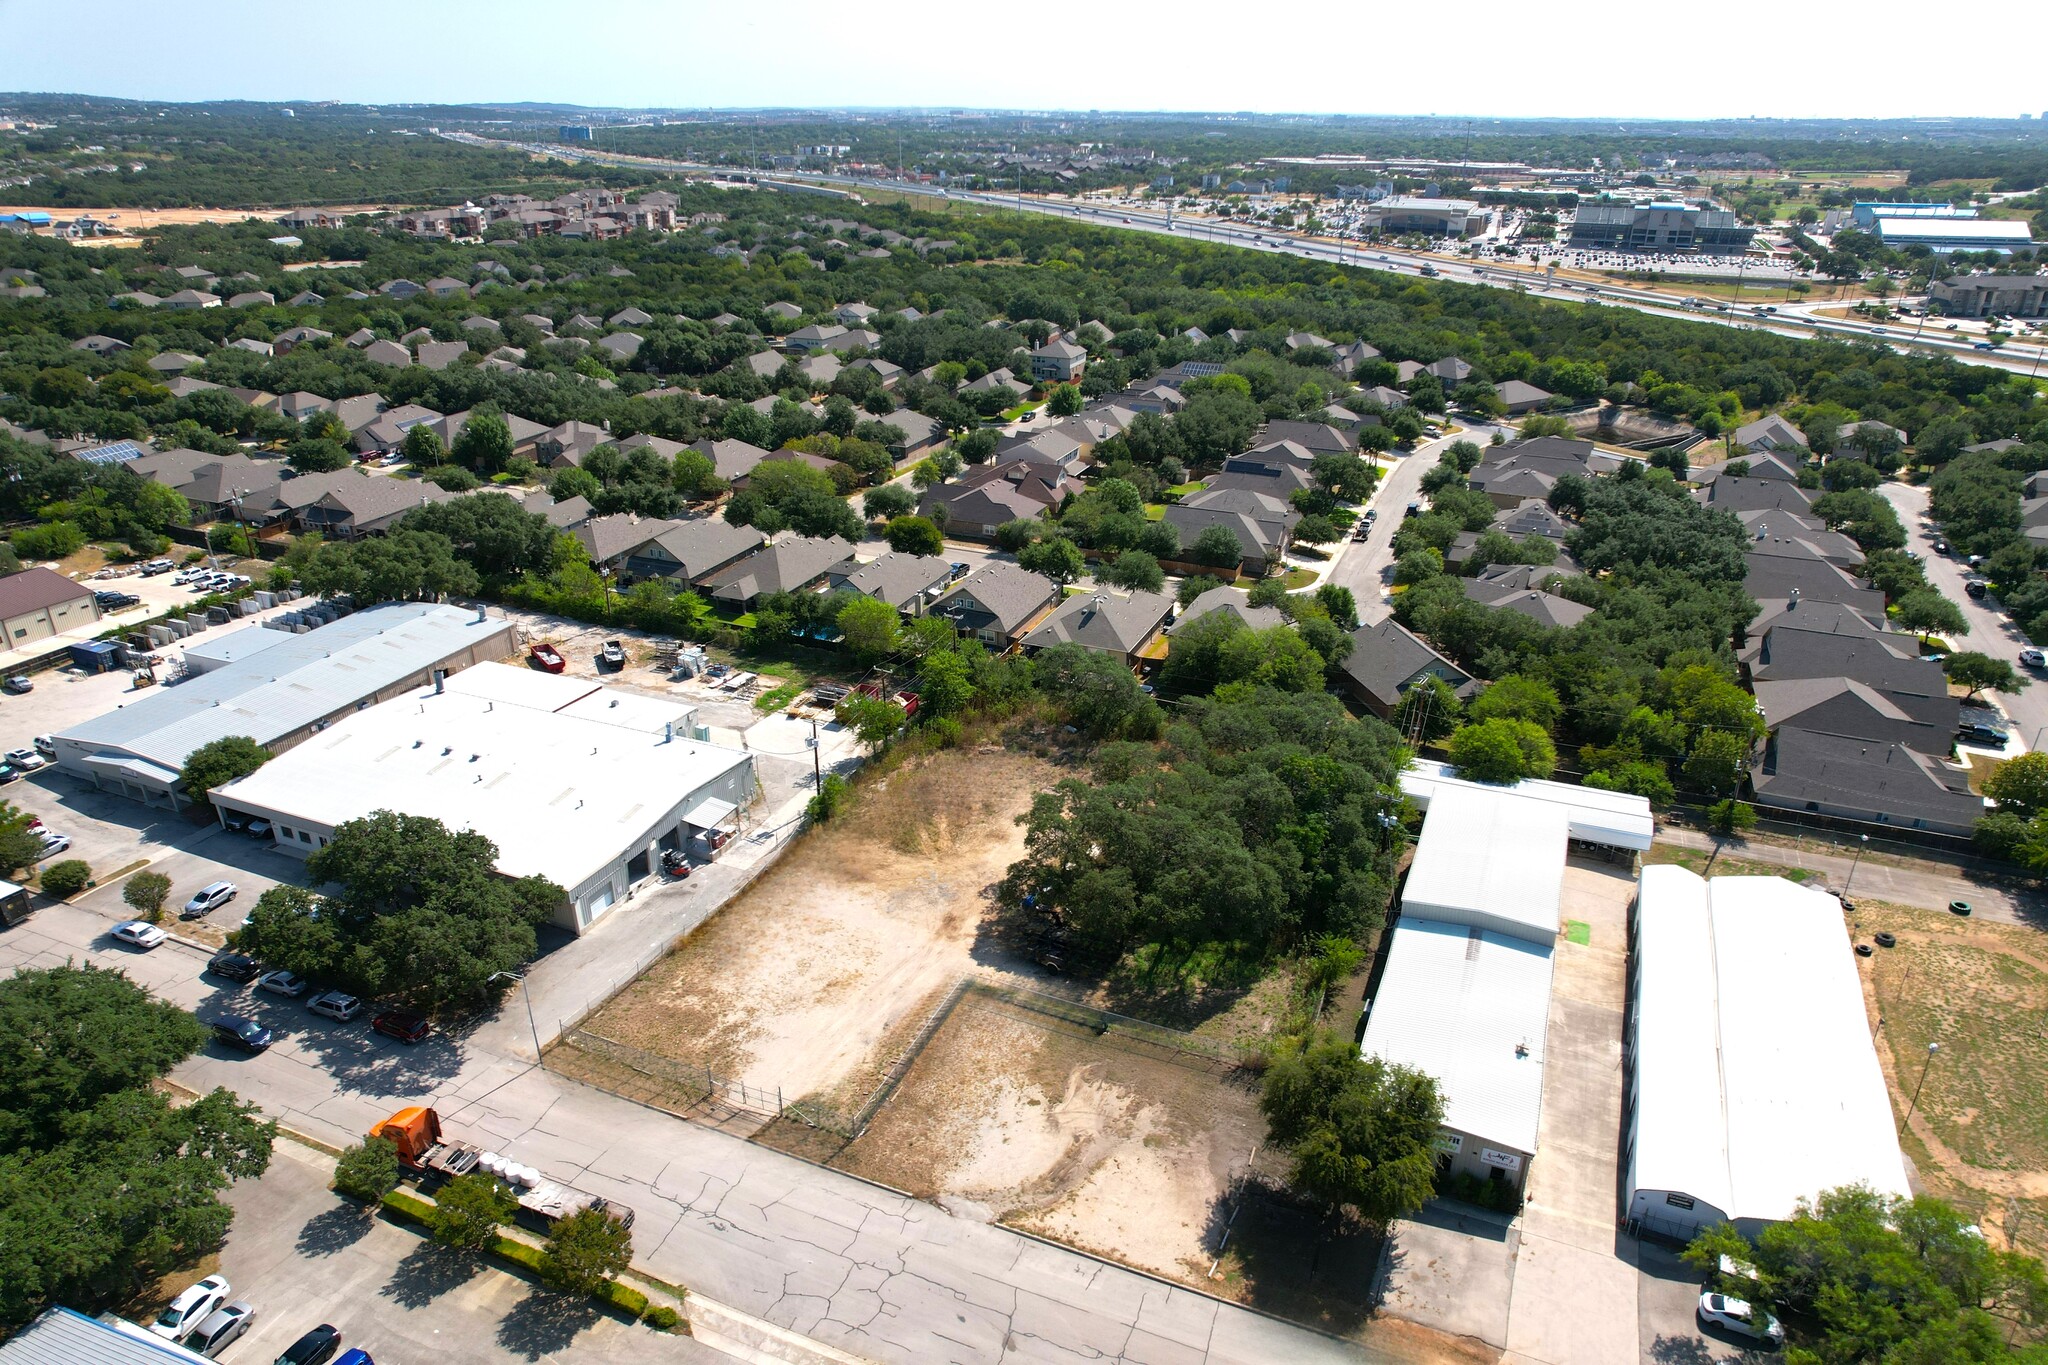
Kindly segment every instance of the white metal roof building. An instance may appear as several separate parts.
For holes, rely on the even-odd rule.
[[[142,1327],[120,1319],[96,1320],[60,1306],[48,1309],[0,1347],[0,1365],[194,1365],[205,1365],[207,1357],[150,1334]]]
[[[1886,1195],[1909,1193],[1888,1093],[1871,1035],[1848,935],[1837,898],[1776,877],[1722,877],[1707,881],[1679,866],[1644,867],[1634,911],[1626,1191],[1631,1226],[1683,1241],[1723,1219],[1750,1235],[1827,1189],[1860,1182]]]
[[[246,736],[277,753],[342,717],[411,688],[439,669],[457,669],[510,654],[514,646],[514,626],[480,611],[430,603],[388,603],[357,612],[303,633],[278,632],[279,642],[155,691],[54,736],[57,766],[97,786],[149,802],[183,805],[177,779],[188,755],[205,744],[229,736]]]
[[[684,848],[718,830],[727,835],[754,794],[753,755],[692,737],[693,709],[683,704],[494,663],[481,663],[436,686],[430,681],[376,707],[348,716],[246,777],[210,793],[217,808],[270,821],[277,846],[305,857],[325,846],[338,825],[384,810],[436,818],[451,828],[473,830],[491,839],[498,849],[497,868],[507,876],[544,876],[568,891],[557,918],[563,927],[579,933],[626,897],[635,883],[654,874],[662,849]]]
[[[1560,924],[1560,897],[1567,852],[1568,813],[1558,803],[1531,799],[1508,789],[1462,785],[1440,789],[1434,795],[1403,891],[1401,919],[1417,918],[1478,928],[1553,946]]]
[[[1553,804],[1566,812],[1568,836],[1574,841],[1636,851],[1648,850],[1654,838],[1655,825],[1648,801],[1644,797],[1531,778],[1502,788],[1457,777],[1447,763],[1418,758],[1400,775],[1403,792],[1426,813],[1438,791],[1510,792],[1529,800]]]
[[[1875,233],[1885,246],[1895,248],[1922,244],[1938,255],[1959,250],[2008,252],[2033,246],[2029,225],[2023,220],[1968,219],[1939,217],[1904,217],[1879,215],[1875,222]]]

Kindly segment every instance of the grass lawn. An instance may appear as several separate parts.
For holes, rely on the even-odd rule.
[[[1025,402],[1004,411],[1001,415],[1003,421],[1016,421],[1026,413],[1036,411],[1044,407],[1044,400],[1033,402]]]
[[[1201,480],[1195,480],[1180,485],[1167,488],[1165,492],[1177,498],[1187,496],[1193,493],[1201,491],[1207,487],[1206,482]]]
[[[1147,520],[1157,521],[1162,520],[1167,505],[1155,503],[1144,505],[1144,514]]]
[[[1303,568],[1293,568],[1288,571],[1283,581],[1285,586],[1291,591],[1303,589],[1315,583],[1319,576],[1315,571]]]

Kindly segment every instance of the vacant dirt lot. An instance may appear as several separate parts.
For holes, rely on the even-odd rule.
[[[293,210],[285,209],[221,209],[199,208],[156,209],[136,208],[55,208],[33,205],[0,205],[0,213],[45,212],[60,220],[89,216],[105,221],[122,230],[143,231],[166,226],[206,223],[236,223],[251,219],[275,222]],[[350,205],[333,207],[327,211],[345,214],[389,212],[389,205]]]
[[[2048,950],[2038,930],[1858,899],[1859,942],[1881,929],[1896,934],[1897,946],[1861,960],[1866,998],[1897,1112],[1903,1116],[1924,1070],[1926,1077],[1903,1144],[1930,1192],[1951,1200],[1974,1215],[1986,1231],[2038,1255],[2048,1250]],[[1928,1062],[1928,1043],[1939,1043],[1940,1051]]]
[[[1146,1269],[1224,1292],[1206,1279],[1237,1181],[1264,1135],[1253,1083],[1194,1057],[1178,1059],[1167,1049],[1129,1042],[970,992],[931,1040],[873,1124],[832,1163],[974,1216],[997,1220]]]
[[[813,831],[755,886],[612,1000],[583,1026],[591,1032],[798,1099],[805,1096],[841,1109],[858,1105],[945,991],[977,966],[976,939],[989,907],[987,890],[1022,852],[1023,831],[1013,820],[1058,773],[1050,763],[1003,753],[959,750],[899,770],[867,788],[843,821]]]

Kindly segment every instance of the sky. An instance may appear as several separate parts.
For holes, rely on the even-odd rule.
[[[1038,10],[1028,5],[919,0],[863,5],[844,0],[335,0],[0,0],[0,90],[78,93],[169,101],[231,99],[381,103],[557,102],[617,107],[718,108],[884,106],[1467,115],[1477,117],[2007,117],[2048,112],[2048,82],[2024,77],[2028,62],[2015,61],[2008,77],[1942,79],[1952,64],[1915,61],[1906,30],[1928,20],[1922,6],[1874,0],[1847,18],[1837,6],[1802,4],[1710,8],[1669,2],[1598,13],[1581,3],[1255,3],[1191,0],[1165,7],[1122,0]],[[1982,0],[1970,10],[1972,33],[2009,38],[2014,52],[2037,51],[2048,34],[2048,6],[2037,0]]]

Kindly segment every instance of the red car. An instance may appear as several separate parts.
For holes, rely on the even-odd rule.
[[[431,1025],[426,1018],[414,1012],[403,1010],[390,1010],[378,1014],[373,1021],[373,1030],[408,1044],[415,1044],[425,1039],[431,1031]]]
[[[556,674],[564,673],[566,661],[560,652],[547,643],[536,643],[530,647],[529,656],[532,662],[545,671]]]

